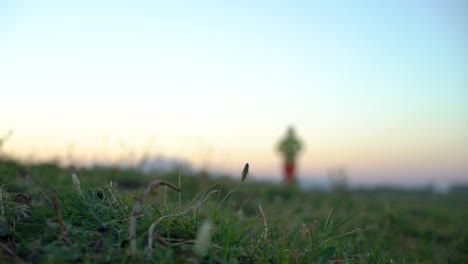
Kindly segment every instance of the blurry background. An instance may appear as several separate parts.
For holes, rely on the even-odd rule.
[[[333,168],[344,168],[351,184],[390,184],[413,186],[431,183],[440,185],[468,183],[468,2],[463,0],[437,1],[411,1],[254,1],[236,1],[232,4],[213,1],[160,1],[81,1],[73,3],[60,1],[0,1],[0,137],[5,139],[11,129],[12,135],[2,145],[1,152],[25,160],[57,160],[64,164],[137,164],[145,157],[161,166],[183,161],[185,165],[212,171],[238,174],[246,161],[250,162],[252,175],[257,178],[280,179],[281,161],[275,146],[284,134],[288,125],[293,125],[305,145],[299,164],[299,178],[304,182],[326,181]]]

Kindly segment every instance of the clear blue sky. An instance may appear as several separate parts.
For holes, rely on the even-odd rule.
[[[119,159],[131,153],[135,159],[144,152],[186,159],[197,165],[237,172],[249,160],[256,175],[279,177],[280,160],[273,148],[289,124],[293,124],[307,147],[301,158],[301,177],[324,176],[328,167],[345,165],[356,182],[388,181],[415,182],[468,180],[468,24],[468,0],[433,1],[254,1],[235,1],[228,3],[217,1],[134,1],[0,1],[0,135],[13,128],[14,135],[4,149],[15,156],[37,158],[64,157],[71,151],[79,161]]]

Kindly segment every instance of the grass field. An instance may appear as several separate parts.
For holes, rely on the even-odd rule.
[[[136,263],[140,262],[169,263],[468,263],[468,195],[464,193],[435,194],[428,192],[365,191],[305,192],[293,187],[257,182],[249,178],[242,182],[240,178],[211,178],[204,174],[186,175],[177,172],[154,175],[144,175],[133,169],[93,168],[89,169],[62,168],[52,163],[27,165],[2,157],[0,164],[0,263],[58,263],[69,262],[92,263]],[[172,188],[161,184],[168,182],[183,191],[178,192]]]

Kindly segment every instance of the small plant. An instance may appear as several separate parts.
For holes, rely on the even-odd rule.
[[[130,238],[129,238],[131,245],[131,254],[134,255],[137,253],[137,246],[136,223],[138,214],[138,210],[144,201],[151,191],[155,189],[159,186],[162,185],[167,186],[174,190],[178,192],[182,191],[181,190],[175,186],[165,181],[160,180],[156,180],[149,185],[143,194],[137,201],[133,207],[130,219],[130,223],[129,232]]]
[[[219,204],[220,207],[221,205],[230,194],[238,190],[242,183],[246,178],[249,172],[249,163],[246,163],[242,171],[241,176],[241,181],[237,187],[229,192],[221,201]]]
[[[191,211],[199,207],[205,203],[211,196],[212,195],[219,192],[219,190],[214,190],[212,191],[206,195],[204,199],[200,200],[194,205],[181,212],[167,215],[161,217],[156,221],[152,223],[149,229],[148,236],[148,256],[151,256],[153,250],[154,230],[157,225],[164,220],[174,217],[179,217],[186,214]],[[165,239],[161,238],[160,237],[160,241]]]

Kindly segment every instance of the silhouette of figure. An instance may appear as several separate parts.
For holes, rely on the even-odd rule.
[[[278,150],[282,155],[284,159],[284,179],[287,184],[293,183],[295,179],[296,161],[297,155],[302,148],[301,143],[297,138],[293,127],[289,127],[286,135],[280,142],[278,146]]]

